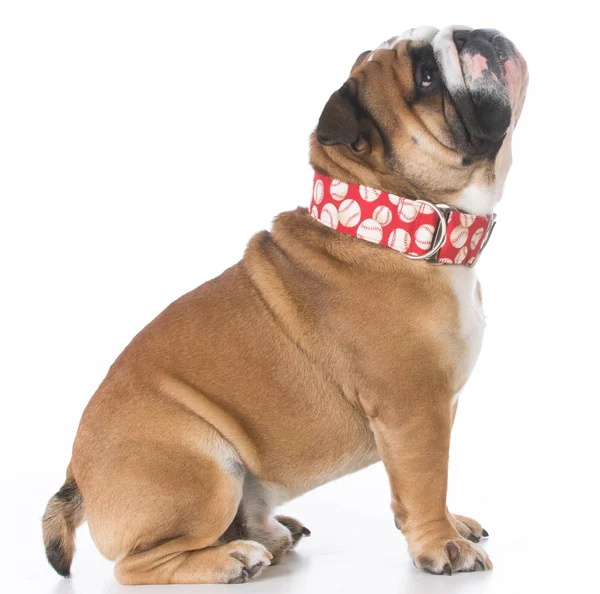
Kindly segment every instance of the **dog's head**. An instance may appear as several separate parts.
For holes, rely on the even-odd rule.
[[[322,113],[311,142],[311,161],[314,167],[329,175],[410,197],[448,203],[475,212],[488,213],[500,197],[511,159],[511,135],[523,107],[528,78],[526,63],[511,41],[495,30],[450,27],[440,30],[423,26],[386,41],[375,50],[362,53],[351,70],[350,78],[331,96]]]

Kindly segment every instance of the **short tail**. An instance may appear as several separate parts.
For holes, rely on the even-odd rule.
[[[75,549],[75,529],[85,520],[84,503],[78,487],[74,479],[69,477],[61,488],[49,501],[42,520],[43,538],[47,558],[52,567],[61,575],[65,577],[70,577],[70,569]]]

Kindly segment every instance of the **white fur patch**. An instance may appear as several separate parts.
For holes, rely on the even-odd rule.
[[[465,30],[470,31],[473,29],[465,26],[449,26],[439,31],[435,36],[432,43],[436,60],[440,69],[441,74],[448,89],[452,93],[462,90],[466,91],[466,85],[464,80],[460,61],[453,37],[454,32],[458,30]]]
[[[462,387],[469,377],[473,369],[481,349],[485,322],[482,305],[478,297],[476,270],[465,266],[450,266],[445,267],[458,302],[460,322],[460,332],[465,344],[465,348],[457,378],[458,388]],[[455,396],[454,404],[458,399],[460,390]]]
[[[431,42],[439,31],[437,28],[429,26],[421,26],[421,27],[410,29],[402,33],[399,37],[401,40],[422,41],[427,41]]]
[[[474,184],[469,184],[462,192],[455,204],[456,207],[467,212],[478,215],[487,215],[491,213],[501,196],[501,188],[499,193],[497,186],[482,186]]]
[[[458,404],[459,399],[462,392],[462,389],[459,389],[453,397],[451,402],[451,406],[454,407]]]

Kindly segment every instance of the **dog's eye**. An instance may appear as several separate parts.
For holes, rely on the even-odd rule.
[[[429,87],[434,81],[435,69],[423,63],[420,67],[420,85],[423,87]]]

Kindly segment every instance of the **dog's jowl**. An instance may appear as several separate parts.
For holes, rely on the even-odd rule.
[[[266,566],[279,562],[310,531],[294,518],[272,515],[278,505],[329,481],[382,460],[389,477],[393,515],[417,568],[437,574],[490,569],[493,565],[478,541],[487,534],[476,520],[452,514],[446,507],[449,441],[459,394],[472,371],[480,348],[484,325],[476,265],[496,223],[494,212],[511,162],[511,137],[522,110],[527,83],[526,63],[511,41],[495,30],[451,27],[440,30],[426,27],[408,31],[359,56],[347,80],[326,103],[311,139],[310,160],[315,171],[313,192],[303,208],[278,215],[271,230],[255,234],[238,264],[174,302],[134,338],[110,370],[82,416],[64,486],[51,498],[42,523],[49,561],[62,576],[70,573],[76,527],[86,519],[101,554],[116,562],[115,575],[122,584],[239,583],[257,576]]]

